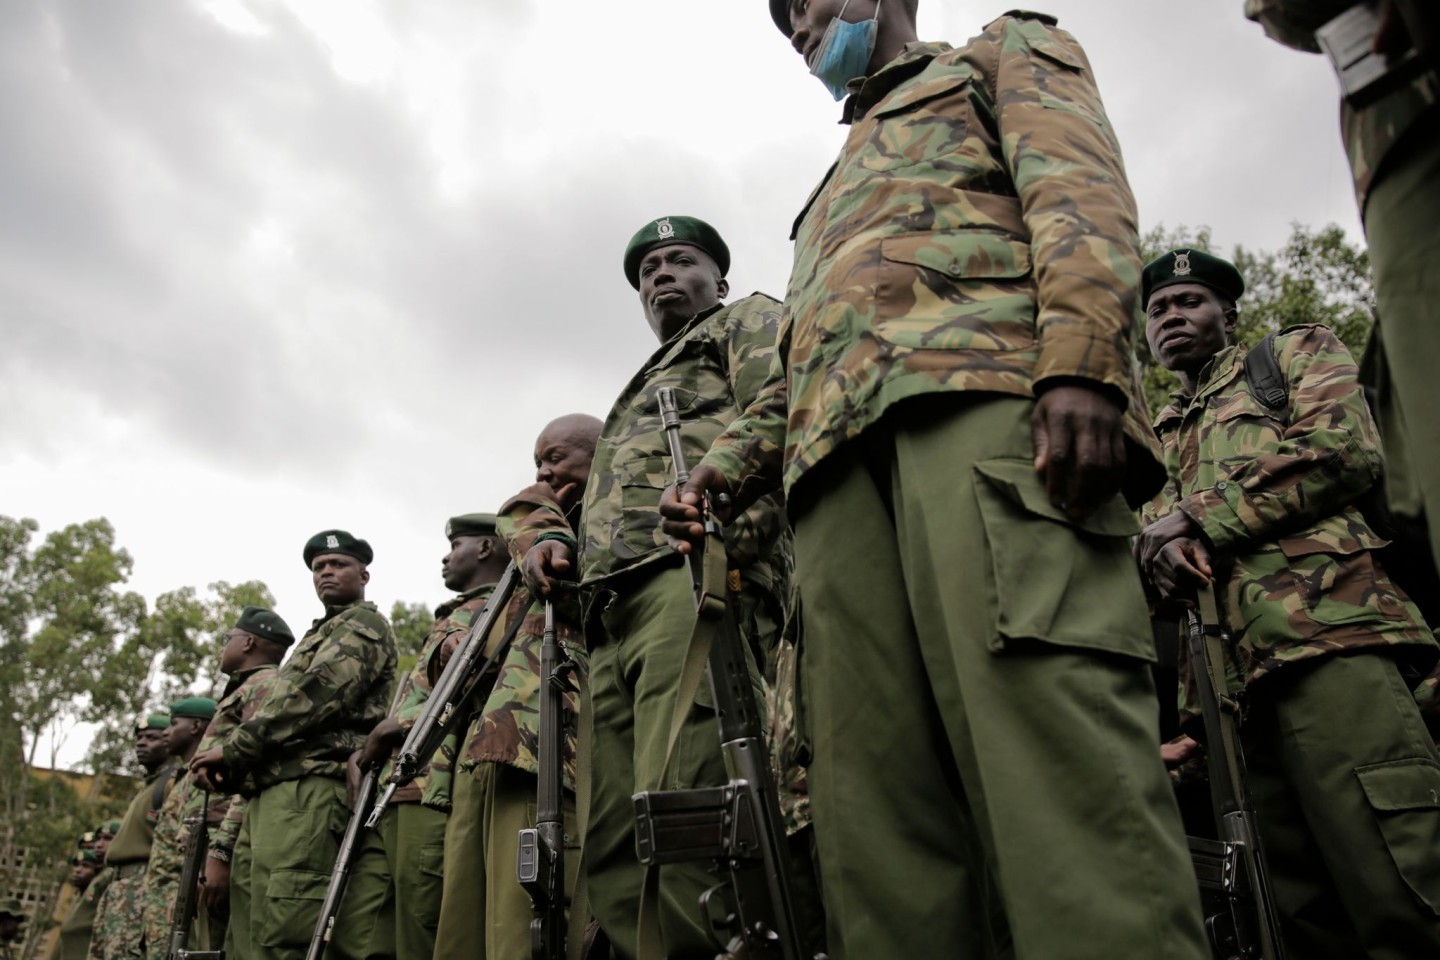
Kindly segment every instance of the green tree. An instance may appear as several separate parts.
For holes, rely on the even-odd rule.
[[[1240,302],[1237,339],[1252,346],[1268,333],[1293,325],[1319,323],[1330,327],[1359,359],[1363,354],[1373,322],[1373,290],[1367,252],[1349,241],[1341,228],[1333,224],[1316,230],[1295,223],[1290,238],[1279,250],[1254,252],[1237,245],[1229,255],[1214,249],[1209,227],[1192,231],[1183,226],[1173,230],[1158,226],[1142,237],[1142,254],[1147,261],[1171,249],[1188,247],[1222,255],[1233,261],[1246,279],[1246,292]],[[1174,376],[1155,362],[1141,336],[1137,351],[1142,367],[1145,392],[1152,415],[1164,407],[1178,384]]]
[[[396,636],[399,659],[397,665],[397,676],[403,676],[414,667],[434,620],[433,614],[424,604],[395,601],[390,612],[390,620]]]

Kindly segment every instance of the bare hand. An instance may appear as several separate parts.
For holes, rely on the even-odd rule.
[[[389,759],[395,749],[404,738],[405,733],[398,720],[393,717],[385,717],[373,728],[359,754],[358,766],[362,770],[366,771],[380,767]]]
[[[223,748],[216,747],[193,757],[190,768],[196,781],[205,790],[216,793],[225,792],[225,783],[227,779],[224,768]]]
[[[525,555],[522,572],[527,588],[536,596],[549,597],[553,581],[574,579],[574,552],[567,543],[557,540],[547,540],[534,545]]]
[[[1202,750],[1201,745],[1189,736],[1183,734],[1160,746],[1162,759],[1168,770],[1179,766]]]
[[[1037,401],[1031,419],[1036,472],[1041,476],[1052,504],[1074,519],[1083,518],[1114,497],[1120,487],[1126,461],[1125,441],[1122,424],[1123,412],[1119,405],[1099,390],[1077,385],[1061,385],[1044,392]]]
[[[1176,510],[1146,527],[1137,539],[1134,550],[1142,571],[1165,598],[1191,593],[1195,587],[1208,584],[1213,581],[1213,570],[1209,551],[1200,539],[1200,529],[1184,511]]]
[[[206,907],[214,911],[227,901],[230,876],[230,863],[207,857],[204,868],[204,875],[199,887],[198,894],[200,902]]]
[[[692,471],[688,481],[678,494],[672,483],[663,493],[659,508],[663,517],[662,528],[673,548],[684,554],[690,553],[694,545],[703,541],[705,533],[701,503],[707,496],[717,519],[724,523],[729,522],[733,510],[728,503],[731,491],[729,482],[717,468],[701,464]]]

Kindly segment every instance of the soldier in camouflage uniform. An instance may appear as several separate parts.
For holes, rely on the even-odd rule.
[[[101,867],[101,859],[93,849],[80,849],[71,858],[73,868],[68,882],[78,893],[70,911],[62,922],[56,939],[49,954],[49,960],[85,960],[88,954],[96,906],[95,899],[91,892]]]
[[[1380,442],[1346,348],[1326,327],[1312,325],[1287,328],[1274,339],[1274,352],[1289,388],[1288,410],[1272,410],[1256,399],[1245,371],[1246,347],[1231,340],[1244,281],[1233,265],[1198,250],[1167,252],[1144,268],[1147,335],[1156,358],[1179,376],[1181,389],[1156,421],[1170,478],[1163,492],[1146,511],[1147,527],[1136,547],[1142,565],[1164,595],[1181,596],[1212,580],[1235,646],[1229,650],[1233,692],[1245,691],[1246,712],[1241,731],[1250,788],[1289,952],[1303,958],[1408,958],[1440,955],[1440,760],[1398,665],[1430,669],[1436,646],[1415,608],[1375,561],[1372,551],[1383,545],[1355,502],[1379,477]]]
[[[184,864],[185,837],[189,831],[182,820],[198,812],[202,794],[195,786],[188,765],[201,743],[205,731],[216,712],[216,702],[208,698],[192,697],[176,702],[170,708],[171,726],[167,734],[167,749],[176,766],[173,784],[162,807],[156,824],[144,890],[145,928],[148,957],[152,960],[165,960],[170,946],[171,914]],[[216,803],[223,803],[223,798],[216,798]]]
[[[455,737],[449,736],[412,782],[397,790],[378,827],[378,838],[388,866],[388,882],[371,903],[394,918],[393,953],[401,960],[429,960],[437,951],[437,927],[442,926],[442,893],[444,876],[453,859],[445,854],[455,756]],[[402,679],[396,712],[372,729],[358,760],[363,769],[387,764],[423,710],[439,671],[438,652],[447,638],[465,635],[473,618],[483,608],[508,560],[496,531],[494,515],[469,514],[451,518],[444,529],[451,548],[442,561],[442,581],[457,595],[436,609],[436,618],[412,672]],[[458,953],[468,956],[483,955],[483,939],[457,945]],[[466,810],[459,829],[478,827],[478,812]],[[463,911],[472,912],[480,890],[472,890]],[[391,775],[388,763],[381,771],[381,784]]]
[[[515,881],[519,829],[534,826],[537,794],[540,672],[540,655],[544,626],[543,606],[523,587],[518,588],[487,639],[487,655],[517,617],[524,617],[487,699],[469,724],[455,782],[455,810],[447,831],[444,905],[436,949],[437,960],[480,957],[501,958],[528,956],[533,913],[528,893]],[[595,417],[575,413],[552,422],[541,433],[534,448],[538,481],[505,503],[496,522],[501,544],[518,562],[536,538],[548,534],[574,538],[573,528],[565,516],[582,495],[601,425]],[[566,823],[565,894],[570,897],[579,871],[579,834],[574,807],[577,698],[569,695],[562,711],[565,751],[562,761],[562,815]],[[557,637],[583,676],[585,656],[572,589],[569,603],[559,603],[556,619]]]
[[[1143,592],[1127,547],[1138,527],[1126,503],[1143,504],[1163,477],[1131,359],[1139,262],[1136,213],[1116,142],[1083,49],[1049,17],[1017,11],[997,19],[962,49],[915,39],[916,0],[770,0],[771,18],[838,100],[850,130],[838,159],[802,210],[775,371],[745,415],[717,440],[680,499],[665,504],[672,536],[696,538],[700,492],[734,494],[736,509],[783,483],[795,532],[805,718],[813,753],[808,775],[832,957],[931,956],[996,956],[1059,958],[1094,955],[1097,943],[1116,956],[1205,957],[1198,901],[1174,800],[1154,745],[1153,649]]]
[[[1440,299],[1440,229],[1440,78],[1432,48],[1428,69],[1414,69],[1413,75],[1363,107],[1344,102],[1341,111],[1342,136],[1352,169],[1375,282],[1378,321],[1366,361],[1366,377],[1377,389],[1386,460],[1385,476],[1391,507],[1398,515],[1427,518],[1431,551],[1440,563],[1440,418],[1434,415],[1440,408],[1440,336],[1436,335],[1437,303]],[[1319,53],[1315,30],[1356,4],[1356,0],[1245,0],[1246,16],[1261,23],[1270,37],[1294,49]],[[1413,42],[1395,0],[1380,0],[1382,28],[1374,43],[1383,50],[1403,50]],[[1410,2],[1414,15],[1428,17],[1432,43],[1440,31],[1440,11],[1432,0]]]
[[[137,753],[146,773],[144,784],[131,801],[120,828],[106,849],[105,858],[109,879],[98,898],[90,951],[92,960],[144,960],[144,879],[152,844],[154,826],[172,780],[164,736],[171,723],[167,714],[150,714],[137,729]]]
[[[303,549],[304,560],[325,611],[297,645],[254,712],[192,761],[199,783],[209,789],[240,793],[248,799],[231,863],[231,913],[225,948],[228,960],[298,960],[305,954],[349,815],[344,778],[347,760],[386,712],[397,661],[394,631],[375,605],[364,599],[373,552],[367,543],[342,530],[325,530],[311,538]],[[357,914],[344,902],[327,953],[344,958],[365,956],[376,918]]]
[[[592,799],[585,836],[585,867],[592,910],[619,957],[635,956],[643,870],[635,858],[633,794],[641,790],[716,785],[727,782],[709,692],[704,688],[681,734],[667,781],[660,783],[676,685],[696,618],[691,578],[659,530],[658,501],[674,474],[656,397],[660,387],[674,387],[680,409],[683,444],[689,457],[697,459],[717,434],[754,398],[772,359],[780,305],[758,292],[726,306],[730,253],[715,228],[693,217],[669,216],[648,223],[630,239],[623,262],[626,279],[639,291],[643,314],[661,344],[621,392],[605,422],[582,503],[583,519],[578,548],[561,538],[539,540],[526,557],[526,581],[543,597],[554,578],[580,576],[591,659],[594,736]],[[758,658],[774,644],[788,587],[789,540],[780,499],[771,495],[727,527],[726,544],[737,618]],[[713,956],[714,947],[699,918],[698,897],[716,882],[704,863],[665,864],[659,871],[661,939],[669,957]]]

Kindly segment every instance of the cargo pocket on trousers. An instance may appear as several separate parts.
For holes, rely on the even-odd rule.
[[[281,869],[272,872],[266,886],[267,909],[264,924],[264,933],[258,940],[267,947],[302,947],[308,944],[313,934],[330,879],[329,874],[297,869]]]
[[[1007,649],[1013,641],[1034,641],[1155,660],[1154,647],[1144,597],[1128,540],[1141,528],[1119,495],[1082,520],[1073,521],[1052,504],[1029,459],[990,459],[974,464],[976,494],[984,528],[994,619],[989,645],[994,652]]]
[[[413,891],[407,899],[413,906],[415,919],[427,930],[434,931],[438,926],[443,887],[444,841],[434,841],[425,844],[420,850],[417,860],[417,875],[413,882]]]
[[[1370,804],[1384,840],[1398,871],[1417,898],[1424,903],[1432,915],[1440,916],[1440,859],[1435,854],[1440,848],[1440,766],[1428,758],[1414,758],[1373,764],[1356,768],[1355,772]]]

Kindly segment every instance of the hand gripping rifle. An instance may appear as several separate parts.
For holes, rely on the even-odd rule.
[[[521,575],[513,560],[507,567],[482,611],[436,681],[424,706],[394,759],[385,791],[375,803],[365,824],[372,829],[376,826],[398,788],[412,781],[438,748],[462,709],[483,679],[503,660],[523,618],[518,616],[494,652],[482,663],[480,659],[488,635],[495,621],[508,604]]]
[[[535,827],[520,829],[517,859],[517,879],[531,897],[534,915],[531,925],[531,953],[533,960],[563,960],[566,949],[564,830],[562,810],[563,723],[562,718],[563,697],[570,688],[567,672],[573,665],[564,659],[556,636],[553,601],[547,600],[544,609],[545,621],[540,663],[539,718],[539,768]]]
[[[1243,756],[1237,730],[1239,706],[1228,693],[1223,652],[1228,639],[1220,620],[1212,586],[1198,590],[1199,610],[1187,610],[1187,649],[1195,679],[1207,741],[1208,773],[1220,842],[1189,837],[1192,860],[1201,889],[1219,894],[1228,911],[1206,917],[1206,929],[1215,956],[1224,960],[1284,960],[1285,955],[1272,898],[1264,855],[1256,827],[1253,805],[1246,786]]]
[[[224,960],[224,951],[191,951],[188,947],[193,922],[200,907],[198,889],[204,882],[204,866],[208,853],[208,814],[210,794],[206,789],[202,794],[201,806],[198,815],[185,818],[184,822],[190,829],[186,845],[182,870],[174,903],[170,939],[165,960]]]
[[[730,782],[721,787],[643,792],[635,795],[637,855],[649,867],[671,862],[712,858],[728,880],[705,892],[700,903],[701,915],[724,956],[743,956],[750,960],[801,960],[807,956],[795,916],[787,845],[759,709],[755,698],[742,639],[726,593],[726,555],[719,525],[706,509],[705,543],[690,554],[688,562],[694,585],[699,621],[686,663],[687,673],[705,644],[701,635],[710,633],[707,670],[719,722],[721,745]],[[690,476],[681,443],[679,418],[673,390],[661,388],[657,397],[680,490]],[[692,706],[699,675],[692,681],[682,673],[670,738],[672,756],[680,725]]]

